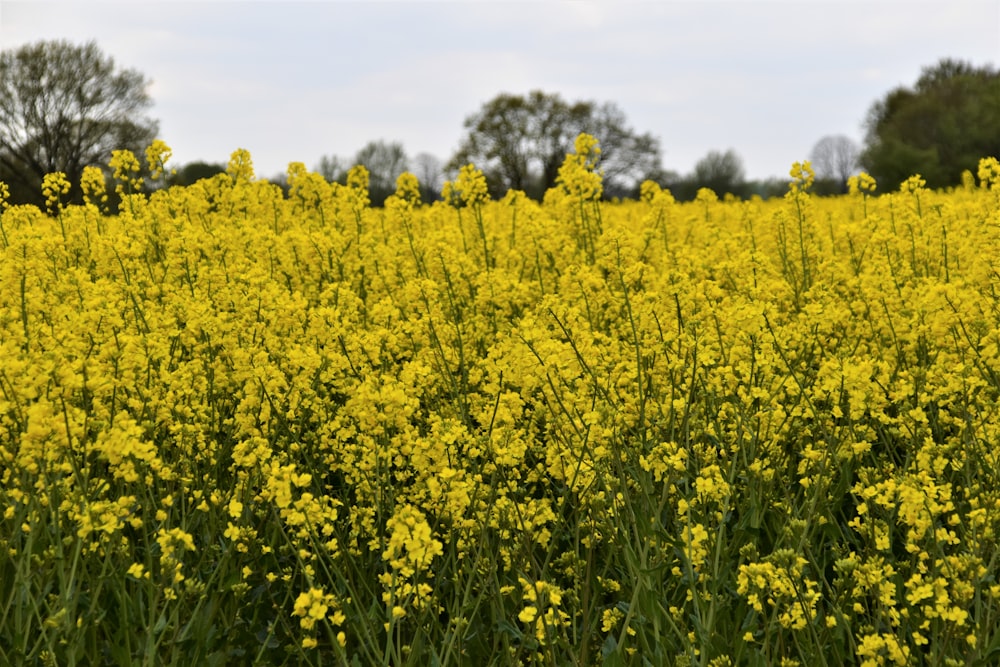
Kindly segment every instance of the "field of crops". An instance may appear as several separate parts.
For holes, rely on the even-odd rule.
[[[112,160],[122,207],[110,216],[99,170],[85,172],[86,206],[62,205],[69,184],[58,174],[45,179],[49,208],[4,207],[0,229],[0,662],[13,665],[342,664],[371,665],[986,665],[1000,658],[1000,163],[989,159],[954,192],[927,191],[918,177],[884,188],[862,175],[842,197],[814,198],[808,164],[794,165],[788,196],[777,200],[720,201],[709,190],[683,205],[650,182],[637,202],[603,203],[593,141],[583,136],[542,204],[514,192],[489,202],[482,174],[467,166],[433,205],[419,204],[416,179],[405,174],[384,209],[368,206],[366,172],[356,167],[344,187],[291,164],[288,192],[254,177],[249,154],[236,151],[226,173],[190,186],[139,192],[137,160],[121,152]],[[156,183],[170,150],[159,142],[145,156]]]

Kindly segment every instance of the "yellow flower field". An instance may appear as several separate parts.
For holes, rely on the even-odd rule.
[[[989,665],[1000,659],[1000,163],[990,158],[956,191],[928,191],[919,178],[879,186],[862,174],[843,197],[811,197],[809,164],[796,164],[784,199],[722,202],[709,190],[683,205],[649,182],[638,202],[602,203],[595,142],[583,134],[542,204],[515,192],[489,202],[482,174],[469,165],[432,205],[420,204],[416,178],[405,174],[384,209],[369,206],[365,170],[354,169],[345,187],[290,164],[288,193],[254,176],[250,155],[234,152],[228,172],[188,187],[142,189],[141,177],[159,183],[170,148],[157,141],[144,158],[117,152],[111,162],[122,206],[111,216],[100,171],[84,173],[85,206],[63,205],[69,185],[61,174],[44,180],[47,210],[5,205],[0,222],[0,663],[16,665],[380,665]]]

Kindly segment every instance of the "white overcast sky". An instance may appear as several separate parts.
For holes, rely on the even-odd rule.
[[[0,0],[0,45],[4,50],[41,39],[93,40],[122,67],[138,69],[153,81],[150,91],[162,138],[173,147],[175,164],[199,160],[224,163],[235,148],[250,149],[258,176],[268,177],[285,171],[289,161],[301,161],[313,169],[323,155],[351,156],[369,140],[401,141],[410,156],[426,151],[447,160],[460,143],[464,118],[500,92],[524,93],[537,88],[573,100],[613,101],[624,111],[632,128],[661,138],[664,168],[686,174],[707,151],[734,148],[744,159],[749,178],[782,176],[825,134],[845,134],[861,142],[863,118],[872,103],[894,87],[913,84],[923,68],[946,56],[996,66],[1000,63],[1000,0],[847,0],[527,1],[350,2],[342,1],[135,1],[127,2]]]

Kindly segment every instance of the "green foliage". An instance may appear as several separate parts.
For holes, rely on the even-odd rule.
[[[181,185],[185,186],[190,185],[202,179],[210,178],[218,174],[226,172],[226,165],[222,163],[208,163],[201,161],[197,161],[186,164],[169,177],[168,181],[170,185]]]
[[[1000,155],[1000,72],[990,66],[976,67],[964,62],[946,59],[925,69],[913,88],[896,88],[872,106],[865,124],[867,133],[861,164],[879,182],[893,187],[918,172],[931,188],[959,185],[963,170],[974,170],[980,157]]]
[[[101,53],[94,42],[80,46],[64,41],[43,41],[0,52],[0,179],[11,187],[11,202],[43,204],[39,186],[47,173],[63,172],[73,186],[69,201],[78,202],[83,200],[78,185],[84,167],[94,164],[106,164],[113,150],[126,148],[138,153],[155,138],[157,123],[143,114],[152,103],[146,91],[149,81],[137,71],[117,69],[112,58]]]

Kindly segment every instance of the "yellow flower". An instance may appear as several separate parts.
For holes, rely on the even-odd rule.
[[[926,180],[922,178],[918,173],[906,179],[900,186],[900,191],[912,194],[920,192],[926,185]]]
[[[333,595],[324,593],[322,589],[314,587],[299,594],[293,605],[293,616],[300,616],[300,625],[303,629],[312,630],[316,623],[325,618],[329,609],[334,603]]]
[[[995,189],[1000,188],[1000,161],[995,157],[987,157],[980,160],[978,165],[977,174],[980,182],[980,186],[984,188]]]
[[[684,548],[685,554],[694,569],[699,570],[708,553],[707,541],[709,536],[707,531],[703,525],[699,523],[691,525],[687,525],[683,528],[681,537]]]
[[[458,205],[473,206],[483,204],[489,200],[489,196],[487,184],[484,174],[472,164],[467,164],[461,168],[454,183],[446,182],[442,194],[444,199]]]
[[[596,139],[592,136],[582,132],[576,139],[574,145],[575,153],[566,156],[565,160],[558,173],[556,183],[561,186],[570,197],[577,200],[590,201],[599,200],[603,191],[602,178],[597,166],[600,154],[600,148]]]
[[[368,205],[369,201],[369,187],[370,181],[368,169],[362,165],[357,165],[348,170],[347,182],[347,186],[352,195],[354,207],[356,215]]]
[[[252,158],[249,152],[245,149],[240,148],[232,153],[228,163],[226,172],[232,179],[234,183],[249,183],[254,177],[254,171]]]
[[[116,190],[119,194],[129,194],[140,191],[144,180],[138,175],[141,170],[140,164],[133,153],[126,149],[112,151],[112,156],[109,165],[113,170],[113,178],[117,181]]]
[[[857,193],[869,194],[875,191],[876,187],[876,180],[866,172],[862,172],[857,175],[848,178],[848,186],[850,194],[859,194]]]
[[[160,178],[163,174],[166,163],[172,155],[172,149],[163,141],[157,138],[146,148],[146,159],[148,168],[152,179]]]
[[[532,623],[535,619],[538,613],[537,607],[530,605],[522,609],[518,616],[519,620],[526,624]]]
[[[416,176],[409,172],[404,172],[398,176],[396,183],[395,197],[407,203],[414,204],[420,202],[420,185]]]
[[[789,174],[793,180],[790,186],[790,191],[793,193],[806,191],[813,185],[815,178],[815,174],[809,161],[793,163]]]
[[[45,197],[47,209],[54,215],[61,212],[63,206],[61,198],[70,192],[70,184],[64,172],[57,172],[48,174],[43,177],[42,192]]]
[[[613,607],[602,612],[602,631],[606,633],[611,632],[625,615],[618,607]]]
[[[434,558],[443,553],[443,544],[433,537],[431,529],[423,513],[412,505],[407,504],[401,507],[387,523],[387,527],[390,532],[387,548],[382,557],[407,578],[419,571],[429,573],[429,567]]]

